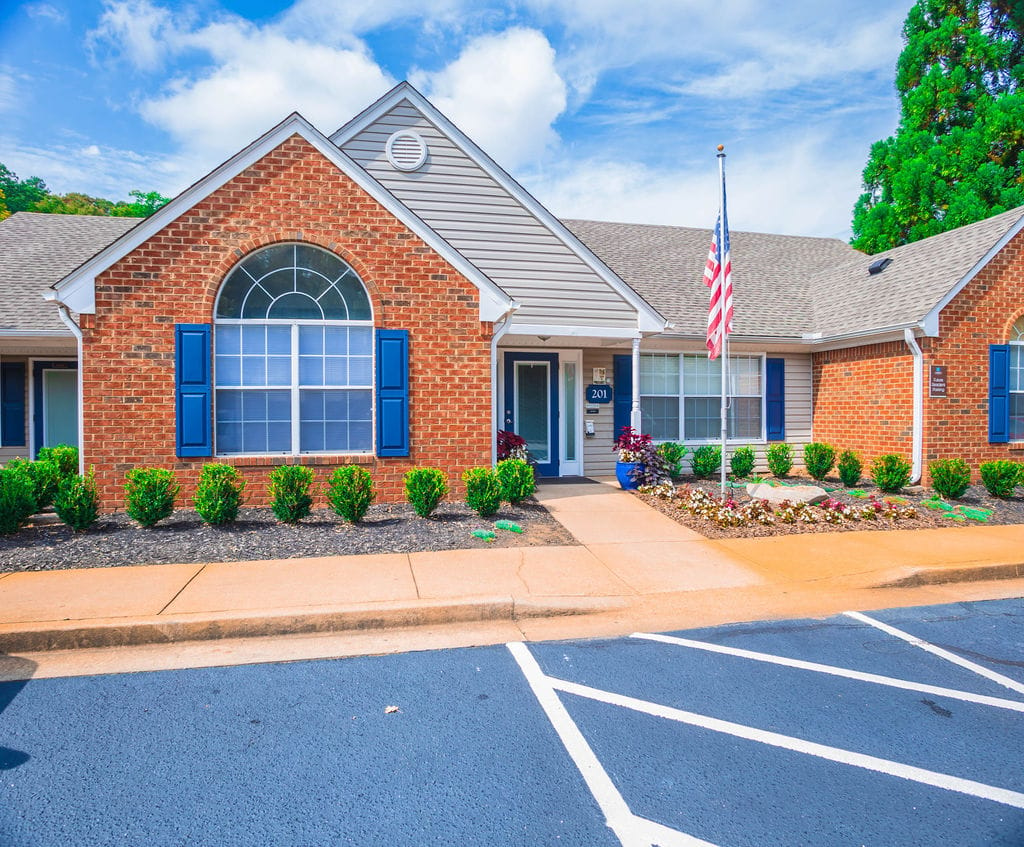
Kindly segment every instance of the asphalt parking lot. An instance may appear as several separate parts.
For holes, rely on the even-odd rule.
[[[72,845],[574,844],[579,845],[1024,845],[1024,615],[1020,599],[838,616],[825,620],[776,621],[604,640],[523,644],[362,658],[40,680],[0,684],[0,844],[21,847]]]

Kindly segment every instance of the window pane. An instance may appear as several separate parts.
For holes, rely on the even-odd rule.
[[[349,359],[349,380],[348,384],[354,386],[372,386],[372,359],[369,357],[353,357]]]
[[[684,394],[691,396],[721,395],[721,358],[709,362],[706,356],[686,355],[684,365]]]
[[[679,440],[679,403],[677,398],[641,397],[641,410],[644,432],[651,435],[654,440],[659,441],[669,440],[674,441]]]
[[[349,384],[348,379],[348,375],[347,358],[340,356],[326,356],[324,362],[324,384],[340,386]]]
[[[730,402],[730,407],[728,411],[728,437],[732,439],[760,439],[762,434],[761,417],[761,398],[733,398]]]
[[[263,386],[267,384],[266,377],[266,361],[265,357],[246,356],[242,356],[242,384],[246,386]]]
[[[576,397],[576,363],[566,361],[563,365],[563,391],[565,406],[563,416],[563,430],[562,435],[566,462],[576,461],[576,444],[577,432],[576,416],[577,412]]]
[[[277,299],[288,293],[293,292],[295,287],[295,274],[294,269],[290,268],[274,271],[259,279],[259,284],[272,298]]]
[[[300,394],[300,449],[304,452],[369,450],[372,446],[371,419],[371,396],[369,391],[335,390],[303,390]]]
[[[1010,439],[1014,441],[1024,440],[1024,393],[1010,393]]]
[[[291,326],[269,326],[266,328],[267,344],[267,352],[270,354],[287,355],[291,354]]]
[[[684,402],[684,434],[686,440],[709,440],[721,438],[720,398],[686,398]]]
[[[249,355],[263,355],[266,351],[266,325],[246,325],[242,327],[242,353]]]
[[[348,327],[328,326],[324,328],[324,350],[325,354],[340,355],[348,354],[348,336],[349,332]]]
[[[323,275],[310,270],[300,269],[295,273],[295,282],[296,290],[314,299],[320,297],[330,286],[334,278],[326,279]],[[306,250],[303,255],[321,252]],[[300,256],[300,262],[304,261]]]
[[[729,375],[730,393],[734,395],[761,395],[761,359],[757,357],[730,357],[730,371]]]
[[[241,358],[234,356],[222,356],[218,355],[215,359],[216,377],[216,385],[235,386],[241,385]]]
[[[336,284],[337,288],[345,302],[347,309],[347,315],[327,316],[328,318],[356,320],[370,320],[372,316],[369,300],[361,281],[350,269]]]
[[[273,299],[263,289],[254,286],[247,294],[244,303],[241,317],[247,319],[252,319],[261,320],[266,318],[269,309]]]
[[[271,307],[267,316],[272,319],[311,320],[319,320],[325,317],[320,305],[314,300],[304,294],[293,292],[285,295],[276,300]]]
[[[290,391],[259,391],[217,390],[216,395],[216,417],[217,451],[222,453],[254,452],[290,452]]]
[[[372,347],[373,331],[372,327],[348,327],[349,345],[349,352],[353,355],[371,355],[373,351]]]
[[[643,355],[640,359],[640,394],[645,395],[671,395],[678,396],[679,386],[679,357],[674,355]]]
[[[218,354],[233,355],[238,355],[241,351],[241,327],[236,325],[219,325],[215,327],[215,346]]]
[[[299,355],[320,354],[323,352],[323,345],[324,327],[320,326],[299,326]]]
[[[324,385],[323,372],[323,358],[318,356],[302,356],[299,360],[299,381],[301,385]]]
[[[1010,365],[1010,372],[1009,389],[1012,391],[1024,391],[1024,345],[1012,344],[1009,347],[1010,355],[1009,359]]]

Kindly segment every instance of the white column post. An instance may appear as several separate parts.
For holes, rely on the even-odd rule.
[[[632,340],[632,401],[630,419],[630,424],[634,431],[639,434],[642,428],[641,412],[640,407],[640,338],[637,337]]]

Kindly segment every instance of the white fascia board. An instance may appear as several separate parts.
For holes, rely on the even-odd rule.
[[[475,285],[480,291],[480,320],[495,320],[515,305],[513,299],[466,260],[414,214],[297,112],[289,117],[190,187],[55,285],[57,299],[79,313],[95,313],[95,277],[142,244],[174,220],[294,135],[302,137]]]
[[[922,320],[921,324],[926,330],[926,334],[932,336],[938,336],[938,322],[940,313],[992,260],[1024,227],[1024,214],[1020,219],[1012,225],[988,252],[969,270]]]
[[[509,174],[408,82],[402,82],[385,95],[330,136],[330,140],[340,147],[404,99],[409,101],[466,151],[479,166],[543,224],[630,305],[636,310],[639,330],[646,333],[662,332],[668,324],[668,320],[626,283]]]
[[[593,337],[623,339],[631,339],[640,336],[636,329],[625,327],[577,326],[537,324],[519,324],[513,319],[507,335],[523,335],[557,337]]]
[[[21,340],[37,338],[49,340],[56,339],[65,339],[73,337],[71,331],[59,329],[47,330],[22,330],[0,329],[0,338],[13,338]]]

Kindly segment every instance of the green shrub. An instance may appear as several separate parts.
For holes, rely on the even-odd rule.
[[[861,460],[857,453],[851,450],[844,450],[840,456],[837,465],[839,476],[844,486],[851,487],[855,487],[860,481],[862,474],[863,465]]]
[[[733,477],[737,479],[744,479],[748,478],[754,469],[755,461],[755,455],[753,449],[748,446],[742,446],[735,450],[730,459],[730,467]]]
[[[129,470],[126,475],[125,492],[127,514],[142,527],[150,527],[172,514],[175,500],[180,490],[173,472],[167,469],[142,467]]]
[[[768,446],[767,453],[767,462],[770,470],[775,477],[779,478],[783,478],[787,476],[791,470],[793,465],[793,455],[791,446],[784,442],[774,442]]]
[[[54,509],[62,522],[76,531],[83,531],[95,522],[99,513],[99,502],[92,468],[84,476],[76,474],[62,481],[54,498]]]
[[[998,460],[980,464],[980,472],[983,484],[990,495],[999,498],[1005,498],[1011,496],[1016,486],[1021,480],[1021,465],[1015,462],[1007,460]]]
[[[656,449],[664,464],[665,469],[674,480],[682,475],[682,464],[684,459],[689,452],[688,448],[682,444],[677,442],[667,441],[658,445]]]
[[[971,473],[970,468],[966,461],[960,458],[954,459],[942,459],[934,461],[929,464],[929,471],[932,488],[942,497],[948,499],[958,499],[964,494],[970,485]]]
[[[872,463],[871,476],[876,486],[881,490],[887,492],[897,492],[909,483],[911,474],[911,466],[909,462],[897,454],[885,454],[876,458]]]
[[[0,471],[0,535],[16,532],[35,511],[36,502],[33,482],[25,469],[11,462]]]
[[[36,472],[35,463],[25,458],[12,458],[4,465],[4,469],[21,474],[27,479],[31,486],[33,503],[30,515],[40,511],[43,507],[40,503],[40,491],[39,486],[36,481]],[[52,501],[52,494],[49,501],[46,505],[49,505]],[[47,470],[53,470],[49,465]]]
[[[466,487],[466,504],[483,518],[497,513],[502,501],[502,486],[496,473],[491,468],[481,467],[477,467],[466,470],[462,475],[462,479]]]
[[[813,442],[804,446],[803,457],[804,466],[810,476],[816,480],[823,480],[835,465],[835,449],[829,445],[823,443]]]
[[[196,511],[204,522],[213,526],[223,525],[235,521],[241,504],[245,483],[235,468],[229,465],[213,463],[203,465],[193,503]]]
[[[447,480],[442,470],[434,468],[413,468],[405,474],[404,481],[406,497],[419,517],[428,517],[434,510],[439,502],[448,492]]]
[[[512,504],[516,504],[532,494],[536,488],[534,471],[527,461],[521,459],[510,458],[498,461],[495,471],[501,487],[501,493],[502,499]]]
[[[270,474],[269,492],[271,497],[271,509],[279,521],[286,523],[294,523],[308,516],[311,510],[313,500],[309,492],[313,479],[313,473],[310,468],[299,465],[283,465],[274,469]]]
[[[694,476],[702,479],[709,478],[715,474],[721,466],[722,451],[720,445],[710,444],[698,446],[693,452],[691,461],[692,471]]]
[[[61,482],[77,475],[79,466],[79,457],[78,448],[64,444],[55,446],[39,448],[37,462],[52,462],[57,468],[57,472]]]
[[[357,523],[364,517],[375,497],[375,492],[370,472],[356,464],[335,468],[328,481],[327,498],[330,506],[337,515],[352,523]]]

